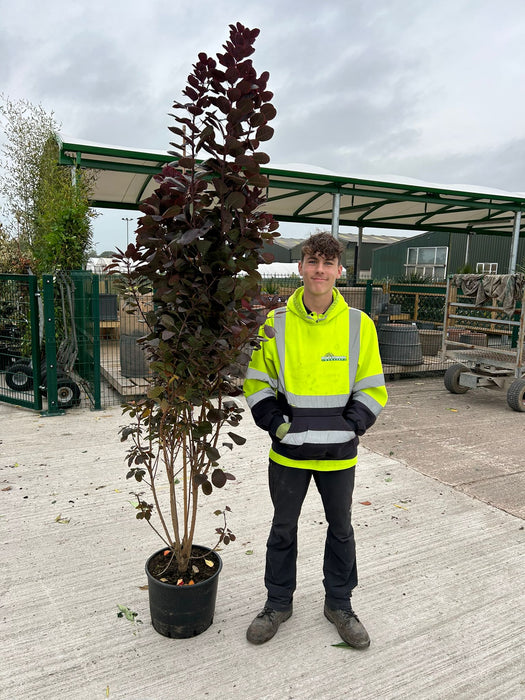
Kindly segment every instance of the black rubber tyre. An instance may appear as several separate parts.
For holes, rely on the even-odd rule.
[[[6,382],[9,388],[15,391],[30,391],[33,387],[33,370],[30,364],[26,362],[17,362],[8,367],[6,370],[5,376]]]
[[[449,367],[446,371],[444,377],[444,383],[445,387],[450,393],[457,394],[463,394],[468,391],[468,387],[465,387],[459,384],[459,378],[462,373],[466,371],[467,368],[461,364],[456,364]]]
[[[40,389],[43,396],[46,397],[47,395],[47,369],[45,365],[41,371],[41,382]],[[59,369],[57,372],[57,381],[59,384],[61,379],[69,379],[69,377],[66,373]]]
[[[70,408],[79,404],[80,402],[80,389],[76,383],[72,380],[67,378],[60,378],[57,382],[57,391],[58,407],[63,409]]]
[[[525,412],[525,379],[521,378],[514,380],[510,386],[507,393],[507,403],[512,410],[519,412]]]

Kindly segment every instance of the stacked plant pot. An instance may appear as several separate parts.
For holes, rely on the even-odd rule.
[[[471,345],[481,346],[486,347],[488,344],[488,338],[487,334],[479,332],[464,331],[460,336],[459,342],[464,343]]]
[[[442,344],[442,332],[439,330],[419,329],[419,336],[422,352],[424,356],[434,356],[438,354]]]
[[[126,311],[126,305],[124,301],[121,301],[120,312],[120,353],[121,375],[127,378],[142,378],[147,376],[149,372],[148,366],[143,349],[137,340],[147,334],[148,330],[143,318],[141,312],[137,309],[131,314]],[[142,312],[145,313],[152,309],[152,295],[143,295],[140,299],[139,305]]]
[[[405,366],[422,364],[423,356],[419,334],[418,330],[415,324],[397,324],[392,323],[382,325],[378,330],[378,337],[381,356],[383,363],[394,365],[401,365]]]

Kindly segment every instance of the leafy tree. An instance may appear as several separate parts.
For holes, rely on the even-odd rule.
[[[81,269],[87,261],[92,241],[92,233],[90,220],[91,212],[89,205],[89,182],[84,173],[76,171],[73,178],[70,170],[58,164],[58,146],[54,137],[50,137],[44,147],[40,162],[40,170],[35,199],[35,233],[32,247],[36,263],[36,272],[43,273],[59,270]]]
[[[92,238],[88,200],[90,189],[90,183],[85,174],[78,171],[73,179],[70,170],[58,165],[58,147],[55,136],[58,126],[53,114],[48,114],[41,105],[35,105],[26,100],[14,101],[1,94],[0,99],[0,117],[5,137],[2,154],[0,177],[0,195],[3,199],[3,210],[6,233],[9,239],[14,239],[22,257],[32,260],[32,271],[43,273],[63,269],[75,269],[83,266]]]
[[[114,257],[113,270],[123,266],[128,270],[123,276],[130,294],[130,308],[144,315],[147,336],[140,341],[146,351],[153,374],[147,397],[123,407],[134,421],[121,431],[123,441],[130,439],[128,477],[150,486],[155,505],[138,498],[138,518],[149,522],[153,509],[160,520],[160,535],[173,552],[181,576],[188,570],[196,523],[199,492],[209,496],[215,488],[221,488],[233,477],[219,468],[220,449],[243,443],[245,439],[229,431],[230,442],[220,442],[223,429],[240,423],[242,409],[227,399],[241,392],[234,379],[242,375],[241,364],[246,360],[266,315],[260,304],[260,266],[274,258],[263,251],[265,241],[273,241],[279,224],[262,208],[269,179],[259,170],[270,158],[259,147],[274,135],[268,123],[276,116],[266,70],[258,75],[250,58],[259,29],[250,30],[239,23],[230,26],[230,37],[216,59],[200,52],[183,94],[183,102],[174,102],[175,125],[168,128],[179,140],[172,143],[174,159],[154,178],[159,188],[139,207],[145,216],[140,217],[136,242]],[[162,506],[157,484],[163,466],[169,483],[169,504]],[[154,306],[150,311],[142,312],[140,295],[153,289]],[[234,539],[225,526],[217,529],[220,543],[227,544]]]
[[[27,257],[21,249],[18,238],[10,237],[0,222],[0,273],[24,274],[27,273],[31,265],[32,261],[29,257]]]

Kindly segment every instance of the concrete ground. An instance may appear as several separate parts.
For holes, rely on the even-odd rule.
[[[444,387],[442,376],[389,382],[388,387],[390,400],[372,430],[365,436],[363,444],[372,450],[399,460],[420,472],[471,496],[525,519],[525,413],[517,413],[507,406],[505,391],[485,388],[473,389],[462,395],[451,394]]]
[[[133,485],[125,480],[124,450],[116,435],[123,419],[118,408],[102,411],[72,410],[62,417],[44,418],[32,412],[0,404],[0,698],[83,700],[109,699],[172,700],[235,698],[253,700],[360,698],[365,699],[525,699],[525,557],[523,453],[525,416],[508,410],[503,395],[486,393],[452,396],[442,388],[442,380],[422,379],[389,383],[391,402],[363,443],[355,493],[354,520],[357,538],[360,581],[353,604],[372,636],[371,649],[362,652],[332,646],[340,641],[334,627],[323,618],[322,557],[325,523],[319,498],[313,487],[305,502],[300,527],[298,583],[293,615],[266,646],[253,647],[245,639],[245,629],[264,601],[263,575],[265,543],[272,514],[266,484],[267,441],[248,416],[238,430],[249,439],[223,460],[238,479],[203,502],[197,542],[210,543],[217,523],[213,511],[228,504],[232,510],[229,525],[238,538],[221,552],[223,559],[214,625],[203,634],[187,641],[160,637],[150,626],[144,562],[160,543],[145,523],[137,521],[130,502]],[[138,613],[141,625],[117,617],[119,603]]]

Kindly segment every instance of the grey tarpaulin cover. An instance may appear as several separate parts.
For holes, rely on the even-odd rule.
[[[514,274],[498,275],[478,274],[457,274],[452,277],[452,284],[459,288],[467,296],[476,296],[475,305],[480,306],[489,299],[498,301],[507,315],[511,316],[514,312],[517,301],[521,300],[525,283],[525,275],[521,273]]]

